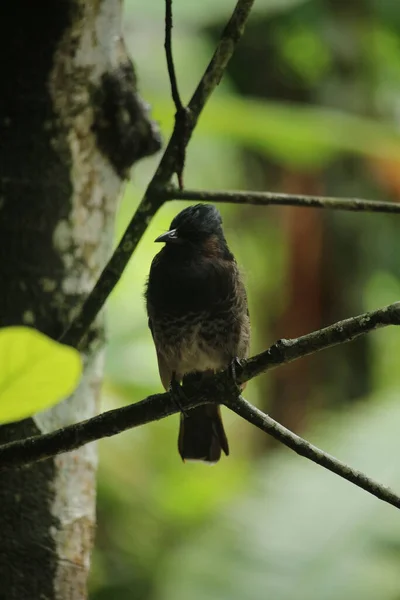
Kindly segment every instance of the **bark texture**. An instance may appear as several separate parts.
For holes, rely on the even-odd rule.
[[[59,337],[81,300],[91,289],[110,251],[115,210],[122,183],[134,161],[159,149],[158,135],[147,115],[147,109],[136,93],[136,82],[132,65],[125,52],[120,28],[121,4],[118,0],[44,0],[37,4],[29,0],[15,0],[0,8],[1,34],[2,91],[0,106],[0,326],[15,324],[33,325],[54,338]],[[30,467],[0,474],[0,600],[81,600],[86,598],[86,586],[95,522],[95,486],[96,452],[92,445]],[[95,415],[102,372],[102,353],[91,354],[89,350],[85,354],[85,375],[77,393],[54,409],[35,418],[0,428],[0,443],[50,430]],[[90,340],[101,335],[102,323],[100,318],[90,333]]]

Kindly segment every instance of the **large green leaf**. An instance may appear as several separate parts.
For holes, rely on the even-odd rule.
[[[77,387],[82,371],[80,355],[75,349],[61,344],[34,329],[20,326],[0,328],[0,423],[5,423],[20,420],[52,406],[69,396]]]

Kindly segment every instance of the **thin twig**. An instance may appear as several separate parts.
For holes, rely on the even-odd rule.
[[[178,146],[176,151],[175,170],[178,180],[179,189],[183,189],[184,185],[183,180],[183,175],[186,159],[186,149],[188,141],[187,129],[190,127],[190,112],[187,108],[183,106],[180,96],[175,70],[172,49],[172,29],[173,25],[172,6],[172,0],[165,0],[166,11],[165,16],[165,48],[167,65],[171,88],[171,92],[176,111],[175,116],[175,128],[178,133]]]
[[[400,214],[400,204],[392,202],[377,201],[354,198],[343,198],[277,193],[273,192],[262,192],[226,190],[217,191],[203,190],[179,189],[171,186],[167,186],[163,189],[158,189],[159,199],[164,201],[171,200],[180,200],[203,201],[236,204],[247,204],[265,206],[272,205],[291,206],[311,208],[318,208],[362,212],[378,212],[396,214]]]
[[[92,441],[117,434],[128,429],[160,419],[179,411],[174,398],[168,393],[151,396],[135,404],[106,412],[89,420],[66,427],[52,433],[21,440],[0,446],[0,470],[20,466],[48,458],[59,453],[70,451]],[[342,477],[380,499],[400,509],[400,496],[354,469],[336,459],[288,430],[237,395],[236,387],[232,385],[229,369],[208,379],[199,389],[197,384],[192,388],[189,382],[184,382],[184,389],[187,399],[184,408],[188,410],[196,406],[209,402],[219,402],[224,397],[226,406],[294,451]],[[239,383],[249,380],[261,373],[281,365],[335,345],[353,340],[354,338],[380,327],[400,324],[400,301],[378,310],[338,322],[326,328],[295,339],[278,341],[266,351],[241,363],[237,368],[236,375]]]
[[[172,29],[173,25],[172,6],[172,0],[165,0],[165,5],[166,9],[165,16],[165,42],[164,46],[166,54],[166,58],[172,96],[175,106],[177,112],[182,111],[183,107],[179,92],[174,64],[172,50]]]
[[[156,171],[136,212],[128,226],[111,258],[105,267],[93,289],[81,307],[77,315],[62,336],[61,341],[66,344],[76,347],[80,346],[87,332],[112,291],[121,277],[136,247],[152,218],[163,203],[157,193],[158,189],[168,184],[172,176],[177,170],[181,146],[182,132],[177,120],[174,130]],[[188,106],[190,119],[186,123],[184,133],[186,146],[189,141],[199,116],[207,101],[218,84],[240,38],[254,2],[254,0],[238,0],[235,8],[218,44],[215,52]]]
[[[242,366],[236,366],[236,375],[239,383],[243,383],[272,368],[292,361],[339,344],[351,341],[364,334],[389,325],[400,325],[400,301],[380,309],[343,320],[327,327],[294,339],[280,339],[267,350],[243,362]]]
[[[375,496],[379,499],[390,504],[399,509],[400,509],[400,496],[387,487],[377,482],[361,472],[349,466],[295,434],[249,403],[244,398],[240,397],[238,399],[229,401],[228,407],[246,420],[271,436],[300,455],[325,468]]]

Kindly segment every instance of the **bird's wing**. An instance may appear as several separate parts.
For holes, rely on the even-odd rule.
[[[161,381],[165,390],[168,390],[170,386],[172,377],[172,371],[168,367],[166,360],[162,354],[159,350],[155,339],[151,319],[150,317],[148,320],[148,325],[152,335],[156,350],[158,365],[159,373]]]
[[[154,342],[154,336],[152,324],[151,318],[148,318],[148,326],[152,334],[153,340]]]
[[[158,364],[160,378],[166,391],[170,388],[172,377],[172,371],[170,370],[164,357],[156,348]]]

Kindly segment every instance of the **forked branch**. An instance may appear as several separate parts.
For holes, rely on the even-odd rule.
[[[190,190],[177,190],[170,185],[171,176],[182,171],[182,151],[185,151],[200,114],[211,94],[218,84],[242,34],[254,0],[238,0],[230,20],[225,28],[213,57],[187,107],[183,107],[179,94],[172,57],[171,42],[172,19],[171,0],[166,0],[166,51],[172,94],[178,112],[185,111],[184,128],[181,120],[177,118],[173,132],[164,154],[140,204],[115,251],[100,276],[94,288],[80,309],[77,316],[62,337],[62,342],[79,348],[88,330],[121,276],[140,239],[157,210],[165,201],[173,198],[222,202],[261,204],[279,204],[361,211],[400,213],[400,207],[394,204],[351,199],[341,199],[252,192],[213,192]],[[96,417],[64,428],[49,434],[29,438],[0,446],[0,469],[18,467],[75,449],[85,444],[165,417],[178,411],[175,400],[169,392],[151,396],[135,404],[103,413]],[[214,376],[198,389],[192,389],[189,382],[184,382],[184,389],[187,399],[185,410],[209,402],[219,403],[221,396],[229,408],[295,451],[395,507],[400,508],[400,496],[383,486],[324,452],[288,430],[240,397],[228,370]],[[334,345],[350,341],[356,337],[380,327],[400,324],[400,303],[396,303],[382,309],[345,320],[326,328],[292,340],[280,340],[264,352],[241,363],[236,374],[238,383],[245,382],[270,369]]]
[[[177,405],[170,392],[151,396],[135,404],[106,412],[96,417],[64,428],[49,434],[29,438],[0,446],[0,469],[12,468],[48,458],[59,453],[70,451],[92,441],[117,434],[121,432],[165,417],[179,411]],[[200,388],[184,382],[184,389],[187,400],[184,408],[187,410],[208,402],[218,403],[224,397],[226,406],[294,451],[342,477],[380,499],[400,509],[400,497],[389,489],[326,453],[288,430],[250,404],[240,396],[230,376],[230,370],[226,370],[208,379]],[[264,352],[242,362],[236,373],[238,382],[247,381],[264,372],[273,368],[335,345],[350,341],[377,328],[400,324],[400,302],[378,310],[341,321],[323,329],[292,340],[280,340]]]
[[[238,0],[231,17],[223,32],[214,54],[193,95],[187,108],[190,118],[186,119],[182,128],[182,120],[177,119],[171,137],[157,169],[147,188],[144,196],[112,256],[106,265],[94,287],[79,310],[77,315],[62,336],[61,341],[66,344],[79,348],[96,317],[121,277],[137,245],[154,215],[163,203],[157,191],[169,183],[174,173],[179,172],[181,168],[182,151],[183,143],[186,148],[203,108],[221,79],[227,65],[243,33],[245,25],[255,0]]]

